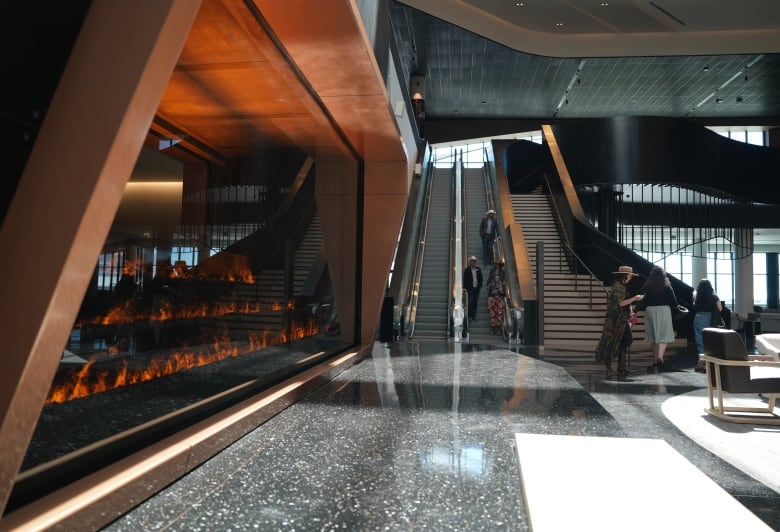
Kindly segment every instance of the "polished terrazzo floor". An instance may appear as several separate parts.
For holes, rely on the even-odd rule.
[[[690,370],[650,373],[644,370],[650,357],[637,352],[631,360],[635,370],[627,380],[609,379],[589,354],[519,346],[406,341],[375,345],[372,356],[343,373],[111,525],[107,530],[529,530],[513,445],[515,433],[598,436],[663,439],[774,530],[780,529],[780,494],[771,488],[772,479],[756,479],[755,470],[780,471],[780,460],[771,448],[758,456],[750,466],[731,460],[745,443],[729,437],[730,427],[712,427],[687,434],[679,425],[703,423],[702,403],[674,399],[696,397],[706,385],[703,375]],[[751,431],[765,438],[755,445],[780,449],[780,429],[741,426],[738,435],[749,439]],[[664,494],[662,489],[653,500],[637,501],[637,522],[654,512],[664,512]],[[651,456],[635,456],[601,466],[628,469],[655,459]],[[603,508],[583,518],[581,530],[599,530],[597,513],[611,511],[607,494]],[[560,476],[562,501],[578,494],[566,492],[565,472],[550,472]],[[717,437],[712,450],[699,443],[712,438]],[[690,512],[704,512],[708,509],[691,503]],[[614,486],[621,491],[632,486]]]

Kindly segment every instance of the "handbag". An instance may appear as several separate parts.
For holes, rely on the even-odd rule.
[[[710,327],[721,328],[726,328],[725,322],[722,316],[719,312],[715,311],[711,313],[711,318]]]
[[[689,309],[682,305],[679,304],[671,306],[672,313],[672,317],[673,321],[678,321],[685,317],[689,314]]]

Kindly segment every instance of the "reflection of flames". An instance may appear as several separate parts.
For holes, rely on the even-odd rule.
[[[90,323],[94,325],[116,325],[140,322],[151,322],[179,319],[208,318],[217,317],[233,314],[242,314],[246,315],[255,314],[265,311],[279,312],[285,309],[294,309],[294,304],[291,300],[285,305],[275,302],[265,306],[253,301],[246,300],[234,302],[212,304],[204,303],[187,306],[178,305],[174,306],[170,301],[162,301],[154,310],[140,311],[135,308],[135,301],[130,301],[112,308],[103,316],[97,318]]]
[[[113,374],[105,370],[92,374],[90,370],[96,359],[91,359],[80,370],[65,382],[54,386],[46,400],[46,404],[66,402],[78,398],[166,376],[181,371],[206,365],[247,354],[263,348],[318,334],[319,329],[314,320],[310,320],[306,325],[294,325],[289,338],[286,331],[274,334],[269,332],[259,333],[250,333],[248,345],[235,343],[228,339],[216,340],[212,346],[203,348],[203,352],[178,352],[150,360],[145,368],[130,369],[126,360],[122,362],[122,366]]]

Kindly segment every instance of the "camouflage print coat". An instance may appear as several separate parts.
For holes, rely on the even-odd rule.
[[[630,305],[620,307],[619,302],[627,298],[628,293],[624,284],[620,282],[614,282],[607,299],[607,304],[606,315],[601,337],[596,349],[596,360],[603,362],[609,360],[617,359],[621,341],[630,315]]]

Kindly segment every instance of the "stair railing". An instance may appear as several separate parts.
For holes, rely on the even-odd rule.
[[[549,192],[548,196],[550,201],[556,223],[559,229],[560,241],[563,253],[560,254],[559,267],[559,272],[570,271],[574,274],[575,290],[579,290],[579,274],[584,270],[592,281],[588,285],[588,296],[589,306],[593,308],[593,288],[594,284],[601,287],[606,294],[607,290],[602,281],[593,273],[580,256],[576,253],[569,240],[567,232],[563,230],[564,224],[562,215],[555,196],[552,192],[547,173],[543,172],[542,174]]]

